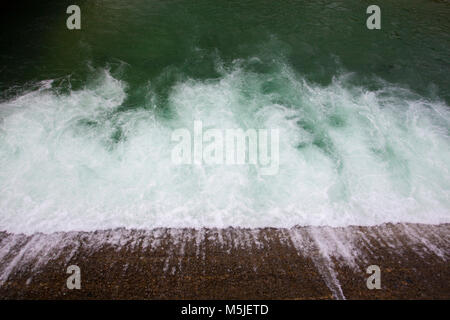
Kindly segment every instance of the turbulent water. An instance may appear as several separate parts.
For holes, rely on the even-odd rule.
[[[65,30],[65,5],[42,4],[43,13],[28,12],[26,27],[17,26],[19,44],[6,50],[2,58],[0,121],[0,229],[16,232],[107,229],[116,228],[263,226],[286,227],[297,225],[372,225],[388,222],[450,223],[450,119],[448,78],[450,49],[448,36],[450,7],[447,2],[409,1],[400,4],[381,1],[383,30],[369,31],[365,26],[367,4],[356,1],[288,1],[282,4],[276,1],[162,1],[104,1],[82,3],[82,31]],[[252,165],[175,165],[171,158],[173,129],[192,128],[195,120],[201,120],[207,128],[280,128],[280,161],[278,175],[261,176]],[[33,40],[27,32],[32,25],[41,33]],[[2,31],[2,42],[9,42],[11,36]]]

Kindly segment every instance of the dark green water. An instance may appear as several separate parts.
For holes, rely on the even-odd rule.
[[[16,7],[4,14],[1,37],[2,53],[0,60],[2,92],[13,85],[23,85],[26,81],[61,78],[70,74],[73,82],[80,85],[91,75],[87,66],[113,68],[122,62],[126,63],[123,77],[131,86],[131,91],[137,90],[133,97],[139,101],[138,88],[150,80],[158,83],[156,90],[162,94],[180,77],[206,79],[219,77],[214,66],[219,58],[226,64],[234,60],[257,56],[266,62],[261,71],[270,67],[270,60],[282,57],[297,71],[309,79],[322,84],[328,84],[334,76],[343,70],[358,73],[358,81],[371,86],[373,76],[406,86],[428,97],[444,99],[448,104],[450,97],[450,36],[450,5],[448,1],[406,0],[397,1],[381,0],[377,2],[382,11],[382,30],[366,29],[366,8],[373,2],[356,0],[334,1],[281,1],[263,0],[211,1],[207,0],[187,1],[110,0],[106,1],[78,1],[82,11],[82,31],[69,31],[65,26],[65,10],[70,1],[35,1],[32,6]]]
[[[203,0],[188,1],[120,0],[76,1],[81,9],[81,30],[66,29],[66,8],[72,1],[35,1],[24,4],[11,3],[2,10],[0,70],[0,229],[24,232],[121,227],[190,226],[268,226],[374,224],[386,222],[413,222],[432,223],[449,222],[450,202],[450,3],[446,1],[414,0],[345,1]],[[174,166],[171,160],[171,134],[176,127],[192,128],[194,120],[201,120],[209,128],[281,128],[279,174],[260,177],[252,167],[208,166]],[[375,3],[381,8],[381,30],[368,30],[366,8]]]

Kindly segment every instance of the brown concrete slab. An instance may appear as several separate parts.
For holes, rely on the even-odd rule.
[[[448,262],[450,251],[450,225],[385,224],[380,226],[335,228],[325,227],[297,227],[289,229],[266,228],[262,229],[229,228],[225,229],[177,229],[129,230],[123,229],[89,232],[63,232],[51,234],[18,235],[0,232],[0,298],[5,299],[232,299],[420,299],[450,299],[450,272]],[[366,286],[366,268],[373,263],[381,267],[381,290],[369,290]],[[78,265],[81,270],[81,290],[70,290],[66,288],[67,270],[68,265]]]

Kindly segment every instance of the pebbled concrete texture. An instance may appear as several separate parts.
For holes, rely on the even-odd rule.
[[[323,227],[296,227],[288,229],[270,228],[255,229],[237,228],[215,229],[177,229],[161,228],[150,230],[134,230],[120,229],[89,232],[64,232],[28,235],[0,232],[0,298],[5,299],[450,299],[450,270],[448,261],[450,257],[450,224],[433,225],[415,224],[385,224],[371,227],[353,226],[341,228]],[[381,270],[381,290],[369,290],[365,283],[370,275],[365,272],[369,265],[378,265]],[[81,269],[81,290],[68,290],[66,268],[75,264]]]

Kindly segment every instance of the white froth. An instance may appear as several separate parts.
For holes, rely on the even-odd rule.
[[[188,80],[173,86],[167,103],[174,117],[169,120],[160,118],[154,111],[142,108],[119,112],[115,110],[126,100],[126,85],[105,72],[97,84],[68,94],[59,94],[44,88],[0,104],[0,229],[24,233],[117,228],[194,227],[222,227],[231,226],[254,227],[290,227],[296,225],[371,225],[390,222],[442,223],[450,221],[450,113],[447,105],[422,99],[405,90],[386,85],[384,90],[372,91],[349,85],[345,77],[336,78],[328,87],[309,84],[285,66],[272,75],[260,75],[236,67],[215,81]],[[280,172],[273,176],[259,176],[252,166],[177,166],[171,162],[171,130],[184,127],[192,130],[193,120],[202,120],[204,127],[224,129],[231,128],[280,128]]]

